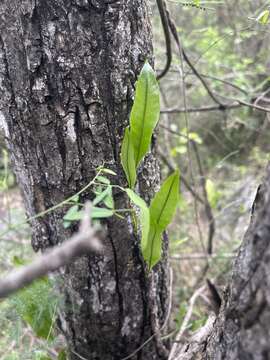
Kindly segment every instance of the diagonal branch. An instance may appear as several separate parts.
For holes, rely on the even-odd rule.
[[[216,111],[221,111],[233,109],[238,108],[240,108],[242,105],[238,103],[233,103],[235,104],[225,104],[221,107],[220,105],[208,105],[200,107],[191,107],[186,109],[184,108],[171,108],[163,109],[161,110],[161,114],[168,114],[187,113],[205,112]]]
[[[188,308],[188,309],[184,318],[180,329],[177,335],[174,343],[171,349],[168,360],[175,360],[177,355],[178,355],[179,348],[181,348],[180,341],[184,333],[187,328],[189,322],[192,315],[194,306],[197,299],[205,290],[205,285],[203,285],[203,286],[196,290],[192,296],[189,301]]]
[[[89,216],[90,205],[86,204],[85,213],[80,226],[79,232],[59,246],[52,249],[40,256],[30,264],[13,271],[4,278],[0,280],[0,298],[4,298],[16,291],[31,283],[35,280],[46,275],[50,272],[57,270],[71,262],[76,258],[91,252],[99,252],[102,250],[102,246],[96,230],[91,226]]]
[[[161,110],[161,114],[168,113],[174,114],[175,113],[188,113],[201,112],[218,111],[218,110],[222,111],[239,108],[245,106],[243,107],[248,107],[255,110],[262,111],[268,113],[270,113],[270,108],[268,108],[253,104],[240,99],[230,99],[235,102],[228,104],[223,104],[222,106],[218,105],[214,105],[204,106],[196,108],[173,108],[165,109]]]

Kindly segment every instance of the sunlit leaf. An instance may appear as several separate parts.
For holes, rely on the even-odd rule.
[[[267,24],[269,20],[269,16],[270,12],[269,10],[264,10],[264,11],[260,13],[258,17],[256,19],[258,22],[264,25],[266,25]]]
[[[142,159],[148,151],[151,143],[151,138],[154,130],[159,119],[160,110],[159,89],[155,74],[149,63],[145,63],[144,67],[143,67],[136,85],[136,89],[135,98],[131,113],[130,122],[130,135],[134,150],[135,167],[137,168]]]

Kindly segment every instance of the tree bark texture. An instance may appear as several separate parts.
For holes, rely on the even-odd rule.
[[[233,268],[232,280],[225,292],[224,297],[224,304],[207,345],[207,349],[204,359],[252,360],[265,360],[270,359],[270,249],[270,166],[268,166],[267,172],[264,183],[258,190],[249,227],[246,233]]]
[[[209,319],[211,325],[209,329],[205,328],[201,333],[201,338],[197,336],[186,345],[182,347],[181,352],[177,358],[183,360],[197,359],[206,360],[270,360],[270,244],[270,166],[268,166],[267,173],[263,185],[259,187],[254,204],[250,224],[239,250],[232,272],[232,278],[223,295],[223,303],[218,317],[213,321],[213,315]]]
[[[134,93],[134,83],[146,59],[152,62],[152,37],[147,4],[145,0],[2,0],[0,4],[0,124],[4,131],[11,154],[17,179],[23,194],[28,216],[33,216],[49,208],[78,191],[92,179],[98,166],[103,165],[117,172],[117,178],[112,180],[123,186],[126,182],[120,164],[120,149],[123,130],[127,126]],[[85,256],[63,271],[60,286],[64,295],[64,313],[62,317],[62,326],[68,341],[71,360],[80,358],[109,360],[122,358],[130,354],[161,326],[166,316],[167,300],[167,274],[166,241],[164,247],[164,258],[149,277],[146,273],[139,249],[138,240],[128,217],[124,220],[113,218],[103,223],[107,233],[104,254],[97,256]],[[43,250],[65,240],[76,228],[65,230],[62,225],[62,217],[67,209],[61,208],[43,217],[31,221],[33,231],[32,244],[35,251]],[[148,202],[159,183],[159,168],[153,150],[147,157],[140,169],[137,190]],[[166,352],[159,339],[156,335],[153,340],[131,359],[163,359]],[[123,193],[115,191],[114,196],[117,208],[127,208],[127,200]],[[94,196],[89,191],[81,196],[81,202]]]

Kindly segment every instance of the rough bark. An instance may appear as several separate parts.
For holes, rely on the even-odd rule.
[[[152,37],[146,0],[2,0],[0,4],[0,120],[11,154],[17,178],[24,197],[28,216],[32,216],[58,203],[78,191],[92,179],[96,168],[103,164],[117,172],[117,184],[126,185],[119,159],[120,146],[124,128],[127,125],[134,92],[134,82],[146,59],[152,61]],[[167,299],[167,264],[165,255],[161,265],[157,266],[151,277],[146,276],[136,236],[133,231],[128,218],[124,220],[113,218],[103,224],[108,234],[105,244],[106,252],[101,256],[90,256],[81,258],[63,272],[62,290],[64,294],[65,308],[62,320],[62,326],[68,340],[71,359],[79,359],[79,355],[91,359],[113,360],[129,355],[161,326],[166,315]],[[65,209],[62,208],[32,222],[33,235],[31,244],[36,252],[61,242],[70,236],[70,230],[63,230],[62,219]],[[158,164],[152,151],[140,169],[138,189],[148,202],[159,182]],[[132,359],[164,359],[164,350],[157,337],[135,355]],[[127,207],[127,200],[121,192],[114,192],[116,207],[123,208]],[[81,201],[91,198],[92,194],[88,192],[82,195]]]
[[[270,359],[270,248],[270,166],[268,166],[267,173],[263,184],[259,189],[253,207],[253,212],[248,230],[245,235],[233,268],[231,280],[223,295],[223,303],[219,315],[215,320],[211,315],[207,326],[203,329],[187,344],[183,346],[176,360],[202,359],[221,360],[265,360]]]
[[[246,233],[233,268],[232,279],[230,284],[226,290],[224,296],[224,304],[207,344],[207,350],[203,358],[208,359],[249,360],[263,360],[270,359],[270,329],[269,325],[270,321],[270,167],[268,167],[264,183],[259,189],[254,204],[254,210],[249,228]]]

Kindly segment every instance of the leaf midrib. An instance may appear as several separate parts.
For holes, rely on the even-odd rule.
[[[153,246],[157,231],[156,225],[155,227],[154,236],[152,238],[151,245],[151,249],[149,261],[149,266],[151,270],[152,264],[153,250]]]
[[[131,174],[129,164],[129,154],[130,138],[130,133],[129,129],[127,130],[128,134],[127,150],[126,158],[127,156],[127,168],[129,180],[128,183],[129,181],[129,183],[130,188],[132,184],[131,183]]]
[[[160,219],[162,215],[167,204],[169,198],[171,194],[172,188],[176,179],[176,176],[175,176],[170,186],[167,196],[161,211],[158,219],[157,224],[159,224]]]
[[[141,146],[144,133],[145,127],[145,121],[144,121],[146,114],[147,105],[148,99],[149,81],[148,76],[146,78],[146,92],[144,104],[143,118],[142,135],[140,138],[140,140],[138,150],[136,161],[136,167],[137,167],[139,159],[140,151]]]
[[[155,236],[156,236],[157,228],[158,225],[163,212],[170,196],[172,189],[173,186],[176,179],[176,177],[175,176],[171,184],[165,201],[161,211],[157,222],[157,227],[154,223],[155,229],[154,236],[151,241],[151,249],[149,262],[150,266],[151,269],[152,261],[153,251]],[[162,231],[163,233],[163,228]],[[150,215],[151,217],[151,214]]]

